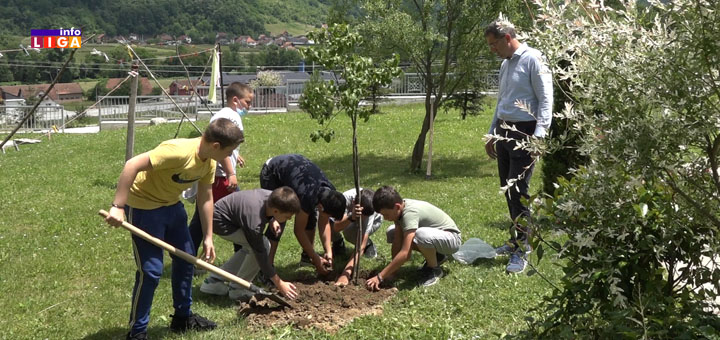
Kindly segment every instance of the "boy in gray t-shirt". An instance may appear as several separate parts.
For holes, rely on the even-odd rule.
[[[356,246],[354,251],[349,261],[336,281],[335,285],[340,286],[345,286],[349,283],[349,279],[355,264],[355,256],[356,252],[361,252],[365,257],[372,258],[377,257],[377,251],[370,237],[374,233],[379,229],[383,221],[382,216],[374,211],[372,204],[374,191],[360,188],[361,195],[360,204],[355,204],[356,193],[356,189],[347,190],[343,194],[346,200],[346,213],[341,220],[334,220],[332,224],[332,230],[341,241],[343,236],[350,244],[355,244],[358,233],[362,227],[363,234],[360,246]],[[338,233],[342,230],[342,236]],[[337,241],[333,239],[333,244]]]
[[[277,274],[269,256],[270,242],[264,235],[266,227],[273,233],[278,235],[282,232],[279,227],[301,210],[298,197],[291,188],[284,186],[271,191],[263,189],[248,190],[236,192],[220,199],[215,205],[213,220],[213,230],[215,234],[238,245],[242,246],[221,268],[251,283],[261,268],[265,276],[269,278],[282,294],[291,299],[297,297],[297,288],[291,283],[282,280]],[[233,299],[247,299],[253,296],[251,292],[232,283],[228,286],[219,276],[212,274],[203,282],[200,288],[200,292],[216,295],[228,295]]]
[[[392,244],[392,261],[374,277],[369,279],[366,283],[366,287],[370,290],[378,290],[384,279],[389,277],[411,258],[411,249],[420,252],[426,260],[425,264],[421,269],[421,278],[420,285],[427,287],[436,284],[444,274],[440,264],[450,255],[456,252],[462,243],[460,231],[453,220],[445,212],[431,204],[423,201],[407,199],[403,200],[401,196],[391,186],[383,186],[375,192],[373,199],[373,206],[375,211],[380,213],[387,220],[392,221],[396,224],[388,229],[387,234],[388,242]]]

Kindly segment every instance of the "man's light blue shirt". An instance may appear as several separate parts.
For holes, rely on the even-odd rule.
[[[503,61],[500,69],[499,86],[497,106],[492,121],[489,134],[495,134],[498,119],[513,122],[533,121],[537,120],[534,136],[543,138],[551,125],[553,98],[552,75],[544,60],[542,55],[538,50],[528,47],[525,43],[514,52],[511,58]],[[529,107],[532,115],[515,105],[517,101],[524,101]]]

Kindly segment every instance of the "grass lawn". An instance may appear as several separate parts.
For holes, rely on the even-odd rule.
[[[135,268],[128,231],[109,228],[97,214],[97,209],[108,209],[124,160],[125,130],[113,130],[94,135],[55,135],[52,140],[0,155],[0,276],[0,301],[2,337],[10,339],[122,339],[126,331]],[[506,259],[486,260],[472,266],[451,261],[444,265],[447,276],[431,288],[415,288],[416,270],[422,263],[422,255],[416,254],[400,271],[395,284],[400,292],[385,305],[383,315],[360,317],[336,334],[282,327],[254,331],[236,313],[234,303],[225,298],[210,297],[198,291],[203,278],[195,278],[193,311],[218,322],[220,328],[209,333],[172,334],[167,330],[172,310],[169,259],[166,255],[166,271],[156,292],[149,331],[152,338],[195,339],[249,338],[256,339],[296,338],[303,339],[476,339],[495,338],[504,333],[513,333],[525,326],[526,310],[536,305],[552,288],[538,276],[505,274]],[[373,116],[368,122],[359,124],[359,140],[361,185],[375,189],[383,184],[394,185],[403,197],[426,200],[445,210],[456,222],[462,231],[463,240],[478,237],[492,244],[501,244],[507,237],[507,209],[499,188],[495,163],[485,155],[482,137],[487,131],[492,111],[463,121],[456,112],[439,115],[436,124],[432,179],[408,171],[409,158],[423,115],[421,105],[383,106],[384,114]],[[303,113],[246,116],[244,123],[248,141],[241,147],[248,166],[239,171],[241,189],[259,188],[258,172],[267,158],[284,153],[303,153],[320,166],[339,190],[353,187],[350,121],[345,116],[335,120],[336,138],[330,143],[310,141],[309,134],[318,125]],[[276,264],[282,277],[292,278],[298,271],[307,272],[309,268],[297,269],[300,247],[290,231],[280,244]],[[176,125],[139,128],[136,132],[136,150],[141,153],[174,136]],[[379,259],[363,261],[364,267],[380,269],[389,262],[390,246],[383,240],[388,223],[373,238],[379,247]],[[215,237],[219,264],[231,255],[231,244]],[[552,280],[563,274],[560,268],[545,259],[539,269]],[[192,135],[191,127],[185,124],[181,136]],[[542,181],[537,170],[533,190]],[[186,205],[190,215],[195,207]]]

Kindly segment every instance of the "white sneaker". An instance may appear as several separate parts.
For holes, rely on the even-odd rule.
[[[217,280],[211,277],[207,277],[203,282],[200,288],[200,291],[207,294],[216,295],[227,295],[229,290],[228,285],[223,281]]]
[[[254,295],[254,293],[249,290],[248,289],[231,284],[229,288],[229,292],[228,294],[230,299],[235,300],[239,300],[244,302],[248,302]]]

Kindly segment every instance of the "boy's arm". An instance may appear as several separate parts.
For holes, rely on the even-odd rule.
[[[346,265],[334,285],[343,287],[347,285],[355,265],[355,257],[357,252],[361,252],[360,256],[362,256],[362,252],[364,252],[366,246],[369,239],[369,234],[364,234],[362,240],[360,247],[356,247],[354,252],[350,259]]]
[[[411,258],[412,245],[415,234],[415,230],[406,233],[401,231],[399,232],[403,236],[398,238],[398,231],[396,231],[396,237],[393,241],[393,251],[397,248],[396,244],[399,243],[401,244],[397,253],[394,253],[392,260],[385,268],[378,273],[378,275],[370,279],[366,283],[366,287],[370,290],[378,291],[380,286],[380,285],[386,278],[391,276],[396,271],[406,262]]]
[[[220,163],[228,178],[229,182],[227,189],[230,192],[236,191],[237,185],[236,169],[233,167],[232,162],[231,156],[225,157]]]
[[[212,221],[214,208],[213,204],[212,189],[212,184],[200,183],[198,185],[198,196],[197,207],[199,210],[199,215],[204,236],[203,241],[203,252],[202,259],[210,263],[214,262],[216,254],[215,253],[213,241],[213,228]]]
[[[290,282],[284,281],[276,274],[270,278],[271,280],[281,293],[289,299],[294,300],[298,295],[298,291],[296,286]]]
[[[403,230],[396,222],[394,232],[395,233],[391,247],[391,255],[393,259],[402,247],[403,231]]]
[[[345,215],[341,221],[335,221],[332,227],[332,232],[339,232],[343,230],[348,227],[351,223],[361,221],[363,208],[359,204],[355,204],[351,215],[349,216]]]
[[[350,218],[351,217],[346,216],[344,216],[342,220],[336,220],[330,229],[334,232],[339,232],[343,230],[349,226],[352,222]]]
[[[310,257],[318,272],[322,275],[326,275],[328,273],[323,264],[328,262],[324,259],[323,259],[316,253],[315,253],[313,245],[309,239],[305,231],[305,227],[308,221],[308,215],[305,211],[301,211],[295,216],[294,233],[304,252]]]
[[[106,222],[117,227],[121,225],[124,220],[124,209],[130,189],[137,175],[141,171],[145,171],[152,170],[152,165],[148,153],[143,153],[136,156],[127,161],[119,177],[115,194]]]
[[[318,230],[320,235],[320,239],[323,245],[325,252],[325,257],[331,264],[333,259],[332,246],[331,235],[332,229],[330,225],[329,215],[320,211],[318,218]]]

